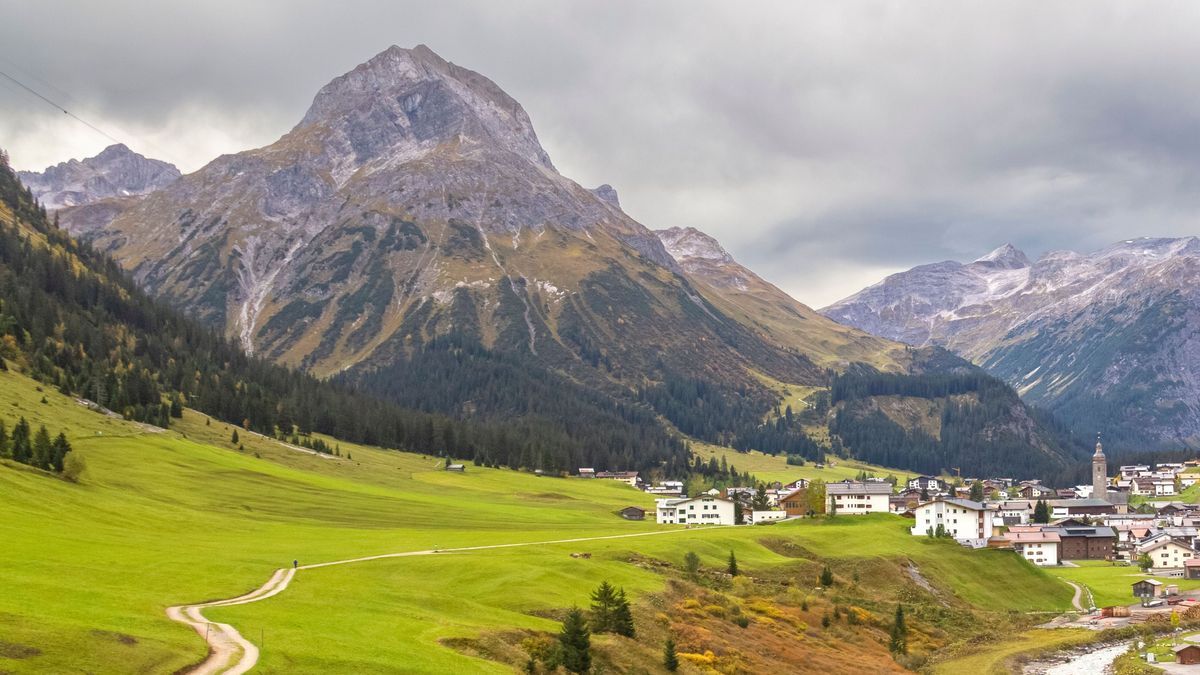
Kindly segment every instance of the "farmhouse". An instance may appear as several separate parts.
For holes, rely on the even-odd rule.
[[[889,509],[889,497],[891,493],[891,485],[885,482],[863,482],[847,480],[826,485],[826,511],[831,512],[836,508],[836,513],[854,515],[870,513],[887,513]]]
[[[1116,507],[1106,499],[1091,498],[1087,499],[1055,499],[1048,502],[1054,518],[1060,518],[1079,515],[1100,515],[1116,513]]]
[[[1014,531],[1010,530],[1006,536],[1010,541],[1015,551],[1031,563],[1040,566],[1051,566],[1058,565],[1060,560],[1059,553],[1060,539],[1058,533],[1041,531]]]
[[[948,485],[942,480],[936,477],[928,476],[918,476],[907,481],[907,488],[921,491],[925,491],[930,495],[948,491]]]
[[[1158,570],[1183,570],[1187,560],[1193,559],[1194,553],[1192,549],[1170,538],[1165,538],[1151,544],[1138,547],[1137,553],[1149,555],[1151,562],[1151,569]]]
[[[638,472],[634,471],[610,472],[596,472],[595,477],[599,479],[606,479],[615,480],[626,483],[632,487],[636,487],[638,483]]]
[[[657,523],[662,524],[715,525],[735,525],[735,509],[733,501],[705,495],[700,497],[676,499],[657,499]]]
[[[794,517],[807,515],[810,509],[808,498],[808,492],[807,487],[802,487],[793,490],[779,499],[779,503],[788,517]]]
[[[1163,583],[1155,579],[1143,579],[1132,584],[1132,588],[1133,596],[1141,599],[1144,606],[1149,599],[1160,595],[1163,591]]]
[[[931,531],[936,532],[940,526],[948,535],[956,539],[987,539],[993,535],[993,524],[986,506],[980,503],[964,499],[946,498],[921,504],[913,510],[915,523],[909,531],[915,536],[925,535]]]

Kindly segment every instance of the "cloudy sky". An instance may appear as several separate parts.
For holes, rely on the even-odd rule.
[[[488,75],[525,106],[558,169],[585,185],[612,183],[629,213],[650,227],[695,226],[718,237],[735,256],[803,301],[821,307],[899,269],[942,259],[970,260],[1008,241],[1035,255],[1051,249],[1092,250],[1122,238],[1200,234],[1200,4],[1072,2],[811,3],[623,2],[400,2],[267,0],[181,3],[0,0],[0,68],[142,153],[194,170],[217,155],[268,144],[297,123],[319,86],[390,45],[427,44],[445,58]],[[22,170],[93,154],[112,142],[0,77],[0,143]]]

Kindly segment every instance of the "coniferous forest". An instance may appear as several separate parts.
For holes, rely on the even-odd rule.
[[[672,474],[689,468],[687,448],[664,431],[650,412],[637,407],[584,410],[593,414],[559,419],[493,414],[477,422],[419,410],[424,378],[458,376],[473,371],[462,362],[474,358],[469,347],[441,343],[430,350],[437,355],[389,391],[403,404],[386,402],[359,393],[351,382],[329,382],[246,355],[238,346],[141,291],[111,258],[72,238],[53,223],[0,155],[0,320],[0,363],[15,366],[34,378],[65,393],[86,399],[131,419],[165,427],[188,406],[226,422],[269,435],[317,432],[356,442],[475,461],[496,466],[563,471],[587,464],[603,469],[661,469]],[[497,391],[521,379],[492,381]],[[578,398],[559,395],[565,407]]]

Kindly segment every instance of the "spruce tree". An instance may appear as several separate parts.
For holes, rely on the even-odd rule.
[[[739,573],[738,565],[734,551],[731,549],[729,556],[727,568],[727,572],[732,576],[736,577]]]
[[[590,668],[591,663],[590,650],[590,632],[582,611],[575,606],[568,613],[563,623],[559,638],[561,654],[561,664],[567,671],[575,673],[586,673]]]
[[[907,654],[908,650],[907,643],[908,630],[905,621],[904,613],[902,605],[898,605],[896,610],[894,622],[891,631],[889,645],[889,650],[894,654]]]
[[[672,638],[668,637],[665,642],[663,653],[663,665],[665,669],[671,672],[675,672],[679,666],[679,661],[674,641]]]
[[[63,472],[65,465],[65,459],[72,449],[64,434],[60,432],[55,439],[52,446],[52,455],[51,466],[52,470],[59,473]]]
[[[591,595],[591,608],[589,625],[592,631],[598,633],[613,632],[615,627],[614,616],[617,600],[615,589],[605,579]]]
[[[239,444],[239,437],[237,429],[234,429],[231,436],[231,444],[235,445]]]
[[[822,587],[831,587],[834,583],[833,573],[830,567],[827,564],[823,569],[819,578],[819,582]]]
[[[616,602],[613,614],[613,632],[619,635],[632,638],[635,634],[635,630],[631,607],[624,590],[621,588],[617,590],[616,598]]]
[[[971,501],[982,502],[984,499],[983,486],[980,481],[977,480],[971,484],[969,497]]]
[[[15,426],[11,437],[10,446],[10,454],[13,460],[26,464],[30,463],[31,451],[30,427],[26,419],[22,416]]]
[[[1036,523],[1048,523],[1050,519],[1050,514],[1048,506],[1044,500],[1039,498],[1035,507],[1033,517],[1033,521]]]
[[[50,470],[52,463],[52,442],[45,426],[39,424],[39,429],[35,434],[32,445],[32,465],[44,470]]]

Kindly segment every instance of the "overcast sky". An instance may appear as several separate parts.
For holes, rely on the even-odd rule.
[[[524,105],[558,169],[588,187],[607,182],[617,187],[625,210],[649,227],[695,226],[719,238],[738,259],[806,303],[820,307],[911,265],[946,259],[971,260],[1008,241],[1035,255],[1051,249],[1092,250],[1122,238],[1200,234],[1200,3],[1011,2],[594,2],[382,2],[277,0],[181,2],[0,0],[0,67],[145,155],[165,159],[191,172],[218,155],[269,144],[297,123],[320,86],[390,45],[427,44],[445,58],[489,76]],[[31,169],[97,152],[111,141],[0,78],[0,141],[18,168]]]

